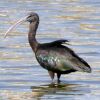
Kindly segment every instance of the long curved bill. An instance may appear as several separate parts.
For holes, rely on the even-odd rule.
[[[6,32],[4,36],[5,39],[6,37],[10,31],[18,25],[25,21],[26,21],[27,16],[23,18],[22,18],[9,28]]]

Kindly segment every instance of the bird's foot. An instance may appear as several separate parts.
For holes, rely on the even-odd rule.
[[[58,78],[57,83],[59,84],[61,82]]]
[[[56,83],[56,82],[53,78],[51,83],[54,84]],[[57,80],[57,85],[58,84],[61,83],[61,80]]]
[[[51,83],[54,84],[55,82],[53,78]]]

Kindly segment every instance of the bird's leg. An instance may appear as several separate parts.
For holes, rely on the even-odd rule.
[[[57,73],[57,82],[60,83],[60,78],[61,74],[59,73]]]
[[[55,73],[51,71],[48,71],[50,77],[51,77],[53,83],[53,78],[54,80]]]

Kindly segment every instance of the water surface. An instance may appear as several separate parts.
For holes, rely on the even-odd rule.
[[[89,98],[89,99],[94,100],[100,100],[100,1],[98,0],[0,0],[0,100],[62,100],[60,99],[67,100],[85,100]],[[9,27],[19,19],[24,16],[28,13],[34,11],[38,13],[40,17],[40,23],[37,34],[37,38],[39,42],[49,42],[58,39],[62,39],[64,38],[70,40],[72,45],[68,46],[77,52],[77,54],[83,58],[91,65],[92,69],[93,70],[91,74],[78,72],[66,75],[62,75],[61,80],[63,81],[59,84],[51,84],[51,80],[49,76],[48,75],[47,71],[40,67],[40,65],[38,64],[30,47],[27,39],[28,25],[28,23],[24,23],[11,32],[9,36],[5,39],[3,39],[4,33]],[[56,77],[55,80],[56,82]]]

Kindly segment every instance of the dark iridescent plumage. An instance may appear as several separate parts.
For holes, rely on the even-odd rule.
[[[57,73],[58,72],[62,73],[60,74],[66,73],[71,71],[69,70],[78,71],[90,72],[90,67],[83,59],[78,57],[71,49],[62,45],[58,43],[57,45],[53,42],[49,43],[47,43],[39,45],[36,52],[35,51],[36,57],[37,59],[41,66],[42,66],[46,69]],[[56,42],[60,42],[58,41],[60,40],[56,41]]]

